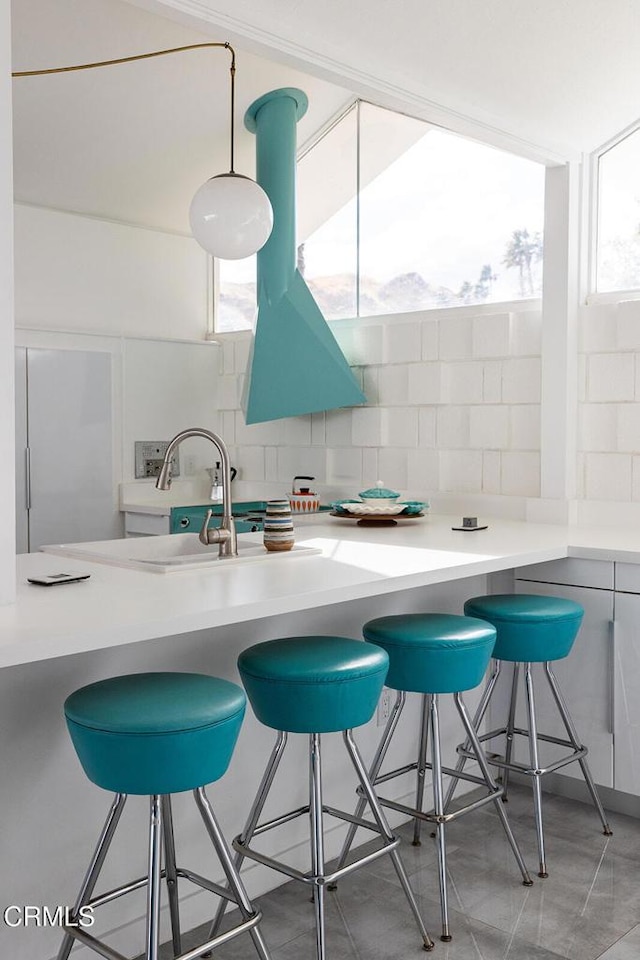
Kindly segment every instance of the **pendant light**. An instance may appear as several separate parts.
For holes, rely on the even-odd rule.
[[[252,256],[266,243],[273,226],[273,213],[270,201],[264,190],[252,179],[235,172],[234,165],[235,137],[235,52],[229,42],[209,42],[188,45],[110,60],[55,68],[13,72],[11,77],[18,78],[72,72],[133,62],[185,51],[204,48],[224,48],[231,54],[230,77],[230,172],[215,176],[204,183],[196,192],[190,205],[189,218],[193,237],[205,251],[216,258],[235,260]]]

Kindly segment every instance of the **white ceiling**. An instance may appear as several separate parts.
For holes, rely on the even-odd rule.
[[[162,57],[145,62],[63,75],[14,79],[14,180],[16,200],[188,234],[188,207],[194,191],[210,176],[229,170],[229,53],[223,50],[205,50]],[[116,0],[13,0],[13,70],[23,70],[109,59],[189,43],[229,39],[218,29],[197,31]],[[310,109],[297,128],[301,144],[354,97],[347,90],[273,61],[237,49],[236,102],[236,172],[255,174],[255,138],[243,128],[244,111],[257,96],[281,86],[301,86],[309,96]]]
[[[525,153],[529,143],[542,155],[566,156],[595,149],[640,117],[640,1],[634,0],[322,0],[22,0],[13,0],[14,70],[110,58],[190,42],[231,39],[238,51],[237,96],[237,171],[253,174],[254,139],[242,126],[243,111],[254,98],[277,86],[301,86],[310,97],[310,110],[298,127],[298,143],[304,143],[353,97],[354,92],[438,122],[437,105],[451,111],[463,130],[466,117],[520,140]],[[15,191],[19,200],[187,233],[186,209],[196,187],[210,176],[228,169],[228,59],[223,51],[206,51],[156,59],[145,63],[71,75],[14,81]]]
[[[298,61],[310,61],[327,76],[349,78],[348,86],[355,90],[361,82],[415,108],[422,101],[440,105],[562,155],[591,151],[640,118],[640,2],[636,0],[346,0],[131,0],[139,5],[171,8],[173,15],[195,13]]]

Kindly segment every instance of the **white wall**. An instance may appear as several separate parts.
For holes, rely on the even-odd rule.
[[[10,0],[0,0],[0,412],[0,448],[10,465],[14,448],[14,359],[13,280],[12,185],[11,93]],[[12,467],[0,471],[0,499],[3,521],[0,525],[0,603],[5,604],[13,601],[15,597],[15,504],[14,471]]]
[[[207,318],[209,258],[193,239],[71,214],[17,204],[15,208],[15,277],[16,323],[18,327],[98,333],[110,335],[164,337],[203,339],[207,331]]]

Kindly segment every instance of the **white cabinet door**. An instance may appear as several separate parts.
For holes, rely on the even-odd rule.
[[[118,509],[113,469],[111,354],[104,352],[27,348],[27,425],[30,460],[29,550],[34,551],[48,543],[100,540],[121,536],[121,521]]]
[[[616,789],[636,795],[640,794],[640,595],[615,593],[614,666],[614,705],[615,727],[614,783]]]
[[[589,749],[588,761],[596,784],[613,787],[612,625],[613,619],[613,593],[608,590],[515,580],[515,592],[564,597],[580,604],[585,610],[584,620],[569,657],[552,663],[552,668],[559,682],[580,739]],[[534,675],[538,727],[540,732],[566,738],[566,733],[542,670],[538,666]],[[541,751],[542,764],[566,753],[566,749],[545,743]],[[560,774],[581,778],[579,764],[575,763],[559,770]],[[524,695],[521,688],[519,699],[518,721],[524,725]],[[518,760],[524,759],[522,749],[518,753]]]

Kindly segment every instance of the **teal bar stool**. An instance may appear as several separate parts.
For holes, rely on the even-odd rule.
[[[478,686],[485,675],[495,643],[496,631],[490,624],[476,618],[434,613],[419,613],[384,617],[367,622],[362,630],[366,640],[378,645],[388,653],[390,664],[386,684],[398,693],[371,767],[370,776],[374,786],[413,771],[417,774],[415,808],[379,796],[380,804],[407,815],[414,820],[414,845],[419,845],[421,823],[425,820],[434,824],[437,843],[442,929],[441,939],[446,942],[451,940],[449,919],[446,866],[446,824],[490,802],[494,803],[522,875],[524,886],[532,883],[501,802],[502,788],[491,777],[487,761],[461,694]],[[480,777],[442,766],[438,699],[441,694],[451,694],[481,773]],[[417,761],[383,774],[380,771],[405,704],[407,691],[422,694],[422,717]],[[453,812],[446,812],[443,787],[443,774],[486,787],[487,793]],[[361,798],[339,860],[339,868],[346,860],[363,810]],[[433,810],[425,812],[423,808],[426,770],[432,770]],[[431,762],[427,760],[429,738],[431,745]]]
[[[175,958],[192,958],[248,931],[261,960],[269,960],[269,954],[258,926],[261,915],[250,902],[203,787],[223,777],[229,764],[244,716],[246,699],[241,687],[222,679],[193,673],[145,673],[112,678],[85,686],[67,697],[64,708],[71,739],[87,777],[102,788],[116,794],[65,931],[57,960],[67,960],[75,939],[109,960],[127,960],[122,955],[75,924],[88,908],[94,909],[134,890],[146,888],[147,896],[145,960],[159,960],[160,879],[166,878]],[[148,875],[97,897],[92,895],[129,793],[150,796]],[[234,902],[240,910],[240,922],[224,934],[182,955],[178,903],[178,880],[182,878]],[[191,790],[225,875],[229,887],[223,887],[191,871],[176,866],[170,794]],[[161,867],[163,847],[165,868]]]
[[[532,778],[540,877],[548,877],[543,828],[541,778],[575,761],[579,762],[587,786],[602,823],[604,835],[612,835],[586,759],[588,749],[581,743],[550,662],[568,657],[580,627],[584,611],[578,603],[559,597],[523,594],[506,594],[471,598],[464,605],[465,614],[482,618],[495,626],[497,633],[494,668],[486,687],[474,720],[474,728],[478,729],[487,710],[499,676],[502,661],[513,662],[510,704],[506,726],[486,733],[479,738],[483,743],[498,737],[505,737],[504,755],[489,754],[489,762],[501,769],[505,801],[507,792],[509,772],[514,771]],[[540,663],[569,739],[541,734],[538,729],[534,692],[533,666]],[[541,767],[538,747],[540,740],[569,748],[568,754]],[[516,712],[520,667],[523,666],[528,728],[516,727]],[[513,760],[514,736],[522,736],[528,739],[529,764]],[[469,755],[469,741],[459,747],[458,769],[462,770]],[[447,803],[453,795],[454,783],[447,797]]]
[[[400,841],[392,833],[374,791],[353,737],[352,729],[368,722],[373,715],[387,674],[388,656],[381,648],[357,640],[333,636],[305,636],[268,641],[248,648],[239,656],[238,667],[250,702],[258,720],[279,732],[243,832],[232,842],[237,854],[235,864],[238,869],[246,856],[312,888],[315,912],[317,960],[325,959],[325,887],[358,868],[389,853],[418,926],[425,950],[433,949],[433,943],[424,925],[404,867],[397,850]],[[324,815],[353,822],[351,815],[323,803],[321,755],[321,735],[340,731],[364,796],[362,812],[368,802],[374,821],[358,818],[358,824],[382,838],[382,846],[338,870],[327,870],[324,849]],[[289,733],[306,734],[309,742],[309,804],[261,824],[259,820],[283,754]],[[301,816],[310,816],[311,870],[304,872],[257,851],[250,844],[254,839]],[[215,934],[227,904],[221,901],[210,934]]]

